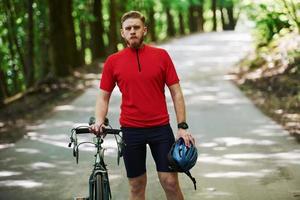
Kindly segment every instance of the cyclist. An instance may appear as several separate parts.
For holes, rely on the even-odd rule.
[[[111,94],[116,84],[119,88],[122,94],[122,98],[120,120],[121,127],[126,145],[123,156],[130,188],[130,199],[145,199],[145,191],[147,179],[146,172],[146,144],[150,146],[151,152],[156,164],[159,180],[165,192],[167,199],[178,200],[184,199],[179,185],[178,174],[172,171],[168,166],[167,155],[171,147],[175,140],[172,130],[169,124],[169,118],[164,91],[165,85],[167,85],[170,91],[174,105],[178,125],[177,138],[182,137],[187,146],[196,141],[187,130],[188,126],[186,122],[185,105],[183,96],[175,68],[169,55],[165,50],[147,45],[143,41],[147,31],[145,24],[145,18],[139,11],[131,11],[124,14],[121,19],[121,35],[127,44],[127,48],[109,56],[105,62],[102,76],[100,84],[100,92],[97,98],[95,116],[96,114],[96,123],[91,127],[91,131],[97,134],[101,134],[102,125],[107,114]]]

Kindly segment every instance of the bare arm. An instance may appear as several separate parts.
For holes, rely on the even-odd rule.
[[[95,112],[96,121],[95,125],[91,127],[91,131],[95,133],[96,134],[100,134],[100,126],[104,123],[106,115],[107,115],[108,111],[109,102],[111,94],[111,93],[108,92],[103,90],[100,90],[100,92],[97,97],[96,101],[96,105]]]
[[[184,122],[186,121],[186,119],[185,104],[184,99],[180,85],[178,83],[170,86],[169,88],[172,98],[173,101],[176,114],[177,123]]]
[[[169,88],[174,105],[175,111],[176,113],[177,123],[186,122],[186,112],[184,99],[182,91],[180,86],[178,82],[177,84],[170,85]],[[184,129],[178,129],[177,135],[177,139],[178,138],[182,137],[184,140],[186,145],[189,146],[191,141],[194,145],[195,143],[195,141],[191,134],[186,130]]]
[[[108,92],[103,90],[100,90],[100,92],[97,97],[96,104],[95,115],[96,119],[96,123],[103,123],[108,111],[108,107],[111,94],[111,93]]]

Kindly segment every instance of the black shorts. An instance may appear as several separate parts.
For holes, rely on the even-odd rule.
[[[123,139],[127,146],[124,148],[123,157],[128,178],[132,178],[140,176],[146,172],[146,145],[147,143],[150,147],[152,155],[156,164],[156,168],[158,172],[173,172],[169,167],[167,156],[168,153],[175,140],[172,129],[169,124],[167,125],[149,128],[132,128],[122,127]]]

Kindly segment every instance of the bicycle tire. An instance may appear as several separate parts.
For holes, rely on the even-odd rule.
[[[103,197],[103,182],[101,174],[97,174],[96,177],[95,192],[95,200],[104,200]]]

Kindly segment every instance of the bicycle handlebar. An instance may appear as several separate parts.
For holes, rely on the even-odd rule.
[[[90,131],[90,127],[88,126],[79,126],[75,128],[74,127],[71,131],[70,144],[69,142],[68,147],[71,147],[73,143],[73,156],[76,157],[76,161],[78,165],[79,153],[79,147],[81,144],[88,143],[96,145],[97,148],[101,148],[101,144],[103,141],[101,135],[112,134],[113,134],[117,143],[118,147],[118,156],[117,163],[119,164],[120,157],[122,157],[123,153],[122,154],[123,150],[122,150],[126,145],[123,141],[122,137],[120,134],[121,130],[119,129],[113,129],[109,124],[109,122],[107,118],[106,118],[104,123],[103,124],[110,127],[111,128],[102,128],[102,134],[100,135],[96,135],[97,139],[98,138],[97,142],[99,143],[89,142],[82,142],[78,144],[77,141],[77,134],[94,134]],[[89,125],[91,125],[95,123],[95,118],[91,117],[89,121]],[[118,142],[117,136],[121,138],[120,142],[119,140]]]
[[[103,133],[104,134],[112,134],[116,135],[120,133],[122,131],[119,129],[103,128],[102,127]],[[78,127],[74,129],[76,134],[87,134],[91,133],[88,127]]]

